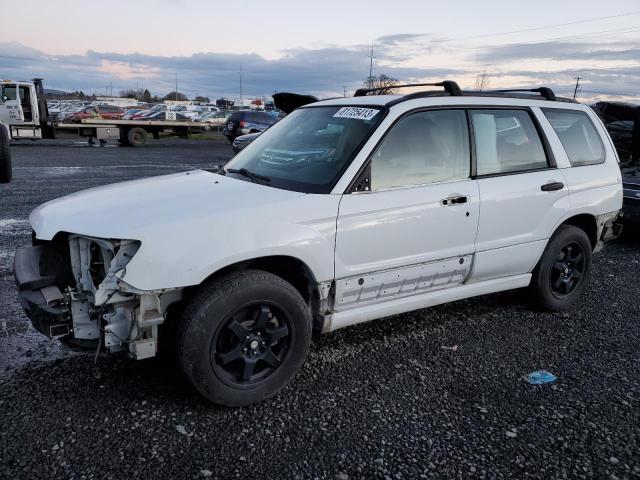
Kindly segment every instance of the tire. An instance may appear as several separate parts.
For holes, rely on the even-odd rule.
[[[140,147],[146,144],[147,140],[147,132],[143,128],[137,127],[133,127],[127,131],[127,141],[130,146],[136,147]]]
[[[552,236],[548,243],[538,264],[533,271],[531,284],[529,288],[532,299],[537,306],[550,311],[563,311],[571,307],[579,298],[590,279],[592,256],[592,245],[586,233],[580,228],[569,225],[561,225]]]
[[[256,270],[245,270],[232,273],[203,285],[198,293],[188,302],[178,326],[176,351],[180,368],[198,391],[212,403],[232,407],[249,405],[266,399],[286,386],[303,364],[309,349],[312,331],[312,322],[310,309],[298,291],[290,284],[281,278],[270,273]]]
[[[12,169],[11,154],[9,146],[10,141],[7,127],[0,124],[0,183],[9,183],[12,178]]]

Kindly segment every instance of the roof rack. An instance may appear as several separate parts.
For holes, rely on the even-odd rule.
[[[541,87],[533,89],[507,89],[493,90],[477,92],[478,93],[504,93],[519,92],[538,93],[547,100],[552,101],[557,101],[557,97],[551,88],[547,87]]]
[[[407,84],[395,85],[387,87],[365,88],[357,89],[353,97],[364,96],[372,92],[391,89],[412,87],[431,86],[436,86],[443,87],[445,92],[450,94],[452,96],[460,96],[464,95],[457,83],[453,81],[445,80],[445,81],[434,83],[427,83]]]

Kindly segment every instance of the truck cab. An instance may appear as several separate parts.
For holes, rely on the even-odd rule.
[[[26,139],[34,139],[53,138],[53,128],[50,121],[41,79],[35,79],[31,82],[19,81],[0,81],[0,99],[2,103],[0,110],[0,121],[7,126],[9,135],[13,140]]]

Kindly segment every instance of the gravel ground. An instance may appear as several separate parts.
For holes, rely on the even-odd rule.
[[[13,147],[16,169],[13,184],[0,186],[0,478],[250,478],[502,478],[640,478],[640,243],[631,234],[596,256],[591,285],[581,302],[567,314],[551,314],[529,310],[520,293],[505,293],[468,300],[345,329],[317,340],[300,374],[282,393],[263,403],[242,409],[221,409],[207,404],[185,383],[170,364],[157,360],[137,362],[116,355],[100,358],[101,379],[93,377],[89,355],[72,354],[32,331],[18,306],[11,269],[14,248],[29,242],[28,212],[39,203],[85,187],[219,163],[229,158],[229,144],[188,141],[162,141],[141,149],[87,147],[66,141],[21,145]],[[554,384],[530,386],[522,376],[542,368],[559,376]]]

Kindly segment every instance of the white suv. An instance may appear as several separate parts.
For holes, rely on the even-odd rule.
[[[558,98],[546,87],[525,92],[462,92],[454,82],[435,83],[444,90],[398,95],[367,95],[371,90],[359,91],[355,97],[326,100],[300,107],[256,139],[225,166],[210,171],[198,170],[95,188],[47,203],[32,211],[33,246],[16,252],[15,273],[22,305],[38,330],[69,345],[126,352],[141,360],[173,345],[185,374],[207,399],[226,406],[246,405],[269,397],[289,382],[305,359],[314,329],[323,333],[366,321],[465,298],[525,287],[530,299],[547,310],[567,309],[579,298],[589,279],[592,254],[620,231],[616,219],[622,203],[621,176],[616,155],[605,128],[589,107]]]

